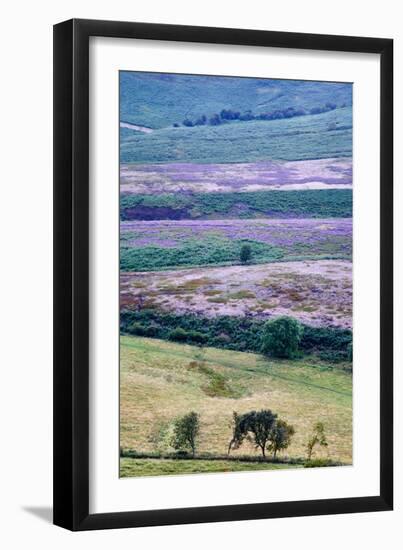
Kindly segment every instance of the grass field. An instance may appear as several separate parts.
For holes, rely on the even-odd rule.
[[[301,465],[294,465],[275,463],[260,463],[218,460],[201,460],[159,459],[144,459],[120,458],[120,477],[146,476],[163,475],[177,475],[197,473],[201,472],[206,473],[231,472],[248,471],[271,470],[282,470],[292,468],[301,468]]]
[[[268,360],[261,355],[208,348],[202,350],[197,347],[146,338],[123,336],[121,340],[121,370],[120,389],[121,447],[141,452],[169,452],[174,418],[193,410],[200,414],[201,427],[198,449],[200,453],[225,454],[231,435],[232,411],[241,413],[254,409],[269,408],[295,427],[296,433],[286,454],[291,457],[302,457],[306,455],[305,446],[313,424],[318,421],[324,422],[329,443],[328,454],[317,454],[348,464],[352,462],[352,376],[341,368],[337,368],[328,363],[308,360]],[[130,475],[130,468],[137,468],[142,475],[163,474],[170,462],[142,460],[140,464],[122,461],[122,475]],[[239,451],[233,451],[233,456],[249,454],[258,456],[258,452],[249,444],[244,444]],[[195,468],[199,471],[210,471],[217,466],[202,463],[193,465],[188,460],[184,468]],[[239,462],[234,468],[243,468]]]
[[[351,107],[346,107],[325,113],[272,121],[239,122],[217,126],[201,126],[189,128],[165,128],[146,134],[135,133],[131,136],[126,132],[120,134],[120,163],[153,163],[176,162],[217,163],[235,163],[277,160],[285,160],[289,161],[347,157],[352,157],[352,144]]]

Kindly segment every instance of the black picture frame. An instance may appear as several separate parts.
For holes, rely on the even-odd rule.
[[[249,30],[73,19],[54,26],[54,524],[72,530],[85,530],[256,519],[391,510],[393,506],[393,211],[393,41],[389,39],[335,36]],[[89,221],[89,38],[93,36],[220,44],[350,52],[377,53],[381,57],[380,194],[381,199],[380,318],[380,491],[377,495],[351,498],[248,504],[94,514],[89,512]]]

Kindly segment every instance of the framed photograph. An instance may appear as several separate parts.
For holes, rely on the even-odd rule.
[[[82,530],[391,510],[393,505],[392,259],[393,165],[393,41],[384,39],[72,19],[54,26],[54,524],[73,530]]]

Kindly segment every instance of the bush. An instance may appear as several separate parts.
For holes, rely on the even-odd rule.
[[[178,327],[171,331],[168,336],[169,339],[174,341],[183,342],[202,344],[206,343],[207,339],[205,335],[200,332],[192,330],[187,331],[182,328]]]
[[[153,325],[154,324],[144,325],[138,322],[133,322],[129,327],[129,332],[136,335],[141,336],[154,337],[158,335],[158,327]]]
[[[347,357],[348,361],[352,362],[353,360],[353,346],[352,342],[350,342],[347,347]]]
[[[175,339],[176,329],[182,329],[179,339],[185,330],[186,340],[192,331],[198,335],[191,336],[196,343],[202,334],[205,345],[226,349],[240,351],[248,351],[258,353],[262,352],[262,341],[266,321],[254,318],[230,316],[222,316],[215,318],[209,318],[193,314],[179,314],[164,312],[154,309],[145,309],[138,310],[121,310],[120,324],[122,333],[137,334],[141,336],[155,336],[162,339]],[[352,340],[352,330],[333,328],[317,328],[303,325],[303,332],[299,347],[302,352],[309,354],[330,353],[339,351],[348,354],[347,349]],[[141,330],[142,334],[134,331]]]
[[[315,459],[307,460],[304,464],[304,468],[327,467],[337,465],[333,463],[330,459],[322,458],[317,458]]]
[[[183,329],[179,327],[173,330],[169,333],[168,337],[170,340],[182,342],[186,341],[188,337],[188,332]]]
[[[262,352],[268,354],[281,358],[291,358],[296,356],[303,331],[303,326],[295,319],[286,316],[282,316],[265,324],[262,340]]]
[[[318,355],[321,360],[332,362],[336,362],[334,363],[346,361],[348,360],[348,353],[347,351],[343,351],[337,350],[336,351],[330,350],[326,350],[324,351],[320,351]]]
[[[240,259],[242,263],[247,263],[251,258],[252,254],[252,250],[250,245],[248,244],[243,244],[240,251]]]
[[[190,449],[194,458],[196,447],[196,439],[198,435],[200,427],[198,414],[193,411],[176,420],[174,427],[174,435],[172,444],[175,449],[179,451]]]

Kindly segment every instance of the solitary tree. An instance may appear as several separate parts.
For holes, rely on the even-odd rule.
[[[297,320],[287,316],[283,316],[266,323],[263,330],[262,343],[262,351],[267,354],[282,358],[291,358],[295,356],[303,333],[303,327]]]
[[[307,444],[307,454],[308,460],[311,460],[312,455],[314,447],[317,445],[324,447],[328,447],[328,443],[326,439],[325,432],[324,424],[321,422],[317,422],[314,426],[313,432]]]
[[[240,259],[242,263],[247,263],[251,258],[252,254],[252,250],[250,245],[248,244],[243,244],[240,251]]]
[[[233,437],[229,444],[228,454],[232,448],[238,448],[243,442],[245,438],[253,442],[256,448],[260,448],[264,459],[266,456],[266,446],[271,441],[272,431],[276,421],[277,415],[270,410],[262,410],[258,412],[253,411],[240,415],[234,413],[233,419],[234,423],[233,428]]]
[[[183,449],[190,449],[193,457],[195,456],[196,446],[196,439],[199,432],[199,417],[197,413],[193,411],[176,420],[174,427],[174,434],[172,444],[174,448],[178,450]]]
[[[277,452],[286,449],[289,445],[291,441],[292,436],[295,434],[295,430],[293,426],[288,424],[285,420],[278,419],[275,424],[272,430],[271,435],[271,439],[267,449],[273,453],[273,458],[276,458]]]

